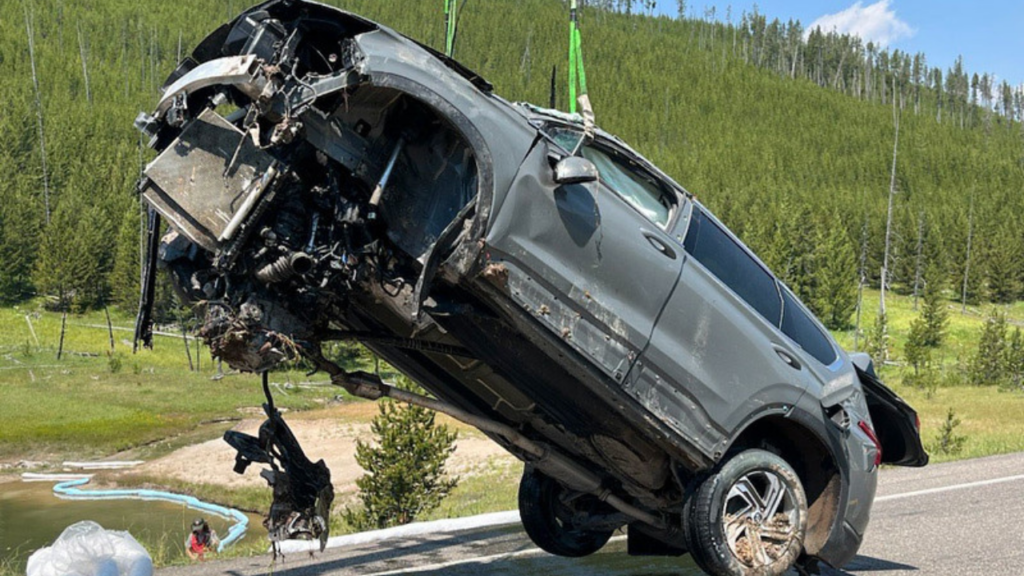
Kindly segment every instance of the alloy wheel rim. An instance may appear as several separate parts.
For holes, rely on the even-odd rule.
[[[797,537],[798,510],[795,496],[790,486],[776,473],[764,469],[746,474],[731,486],[726,496],[722,514],[724,531],[728,545],[733,555],[740,563],[753,568],[769,566],[787,553],[791,544]]]

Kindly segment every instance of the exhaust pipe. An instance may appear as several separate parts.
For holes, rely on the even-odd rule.
[[[474,427],[500,436],[532,457],[531,463],[544,473],[563,482],[572,489],[593,495],[622,513],[657,529],[672,533],[676,531],[662,517],[634,506],[604,487],[600,478],[574,461],[545,444],[531,440],[512,427],[493,420],[477,416],[444,402],[386,384],[374,375],[363,373],[347,373],[334,366],[332,370],[328,370],[332,375],[332,383],[341,386],[354,395],[372,400],[387,396],[395,400],[445,414]]]

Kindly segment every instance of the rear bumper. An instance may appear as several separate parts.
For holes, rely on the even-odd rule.
[[[838,569],[852,561],[859,549],[863,540],[863,535],[859,533],[849,523],[844,521],[842,524],[842,529],[837,531],[820,554],[819,558],[831,566]]]

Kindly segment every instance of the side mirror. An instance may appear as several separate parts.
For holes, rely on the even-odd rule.
[[[591,161],[579,156],[569,156],[559,161],[555,168],[555,173],[554,180],[558,185],[581,184],[595,182],[599,179],[599,172],[597,168]]]

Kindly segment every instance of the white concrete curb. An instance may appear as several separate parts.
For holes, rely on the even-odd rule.
[[[326,548],[346,547],[425,535],[448,534],[463,531],[517,524],[521,522],[519,511],[507,511],[462,518],[448,519],[410,524],[391,528],[333,537],[327,541]],[[280,551],[287,554],[315,551],[319,550],[319,541],[287,541],[280,544]]]

